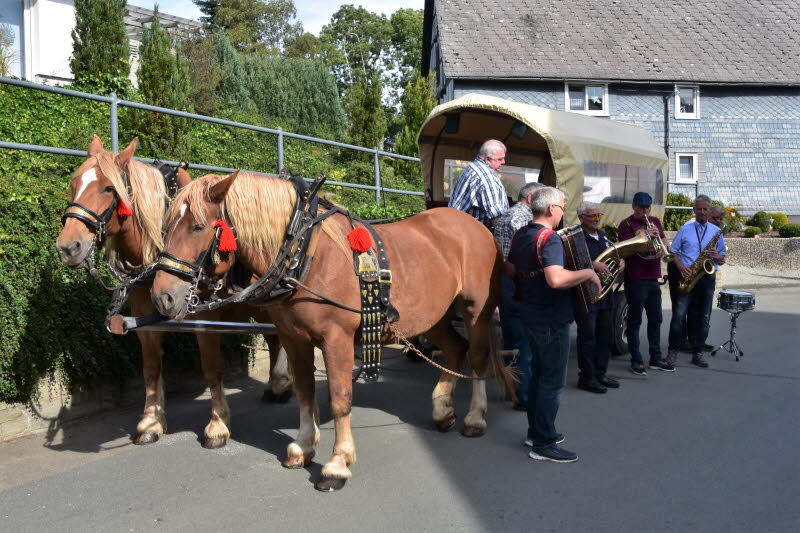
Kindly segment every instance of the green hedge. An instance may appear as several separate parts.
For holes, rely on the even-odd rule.
[[[758,235],[762,232],[760,227],[756,226],[748,226],[744,229],[745,237],[750,238],[752,238]]]
[[[666,209],[663,222],[663,226],[666,231],[676,231],[690,219],[694,217],[692,209]],[[667,201],[667,205],[692,207],[692,199],[685,195],[674,193],[668,193]]]
[[[782,226],[779,231],[779,236],[785,238],[796,237],[800,237],[800,224],[792,223],[787,223]]]
[[[0,402],[26,401],[34,395],[39,378],[57,372],[68,386],[99,381],[121,381],[141,371],[139,345],[134,335],[112,336],[102,327],[109,295],[98,287],[84,270],[71,270],[60,262],[53,244],[60,230],[60,218],[69,200],[69,180],[83,158],[12,150],[0,150],[0,350]],[[0,138],[6,141],[84,150],[95,133],[110,147],[108,110],[105,104],[0,84]],[[274,172],[278,153],[274,136],[191,120],[189,136],[189,162]],[[299,141],[286,142],[285,163],[293,172],[309,176],[325,171],[331,180],[372,184],[372,155],[346,158],[336,149]],[[198,352],[193,336],[182,334],[166,335],[165,364],[199,368]],[[385,214],[362,206],[374,205],[374,192],[330,186],[325,190],[355,212]],[[388,216],[405,215],[425,208],[421,198],[395,194],[387,196]],[[407,189],[405,181],[394,176],[389,164],[381,164],[382,182],[385,187]],[[247,339],[228,335],[223,349],[226,354],[241,357],[244,351],[238,346]],[[263,125],[263,119],[238,112],[224,112],[221,117]],[[137,133],[130,130],[120,132],[120,144],[125,145]],[[172,158],[170,154],[138,153],[142,156]],[[142,111],[122,108],[121,115]],[[121,116],[121,124],[135,123]],[[271,128],[283,124],[270,122]]]
[[[755,226],[761,228],[761,232],[766,232],[770,231],[771,227],[771,218],[769,214],[763,211],[759,211],[754,214],[747,222],[747,226]]]
[[[778,231],[785,225],[789,223],[788,217],[786,214],[777,212],[771,212],[767,214],[772,218],[772,228],[774,231]]]

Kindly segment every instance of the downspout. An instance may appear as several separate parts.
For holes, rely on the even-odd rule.
[[[670,191],[669,181],[670,159],[670,125],[671,121],[670,104],[670,100],[673,95],[667,94],[663,96],[665,121],[664,122],[664,149],[667,156],[668,162],[667,175],[666,179],[667,183],[667,196]],[[664,198],[664,205],[667,206],[667,198]]]

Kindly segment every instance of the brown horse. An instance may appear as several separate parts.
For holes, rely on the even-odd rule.
[[[473,218],[455,209],[443,208],[425,212],[405,220],[376,227],[389,258],[392,274],[392,302],[401,316],[394,324],[401,335],[410,336],[426,333],[445,352],[447,368],[456,371],[462,366],[466,353],[475,376],[484,377],[494,371],[510,392],[513,379],[491,346],[491,320],[495,307],[501,262],[491,234]],[[324,466],[316,488],[326,491],[340,489],[351,475],[349,467],[357,458],[350,425],[354,344],[360,340],[360,315],[333,304],[305,290],[299,289],[266,303],[289,356],[300,413],[299,437],[288,446],[284,467],[300,468],[310,463],[319,439],[318,416],[314,393],[314,346],[322,349],[328,380],[331,409],[335,425],[335,444],[331,458]],[[181,191],[167,214],[165,252],[192,263],[215,240],[214,220],[227,217],[237,231],[238,259],[258,275],[267,271],[278,252],[297,197],[294,186],[286,180],[236,172],[227,177],[210,175],[199,178]],[[313,262],[304,283],[316,292],[351,307],[360,307],[359,286],[350,252],[343,240],[350,227],[345,216],[332,216],[315,228],[312,238]],[[165,271],[157,272],[153,285],[153,299],[159,311],[174,318],[184,312],[191,282]],[[439,430],[449,429],[456,421],[452,398],[456,378],[444,372],[433,392],[433,418]],[[487,402],[485,379],[472,381],[472,398],[463,431],[466,436],[479,436],[485,431]],[[451,326],[455,310],[462,311],[469,344]],[[384,327],[383,340],[386,344],[395,337]]]
[[[163,176],[153,167],[132,159],[136,145],[136,139],[119,154],[105,151],[101,141],[96,135],[88,148],[89,157],[77,170],[71,182],[72,201],[97,214],[105,214],[107,219],[104,230],[109,261],[129,271],[153,263],[162,247],[162,225],[165,213],[166,189]],[[136,445],[156,442],[166,430],[165,404],[161,374],[163,333],[152,331],[136,331],[142,350],[143,373],[146,391],[144,412],[137,426]],[[220,352],[220,334],[203,333],[196,335],[201,354],[202,370],[212,395],[211,419],[204,431],[203,447],[211,448],[223,447],[230,435],[230,414],[223,387],[223,363]],[[64,226],[56,241],[57,250],[63,262],[74,268],[83,266],[94,249],[93,243],[97,237],[96,229],[75,218],[66,218]],[[265,391],[265,398],[288,399],[291,385],[285,355],[276,336],[268,336],[267,340],[270,352],[270,380]],[[156,311],[151,301],[149,283],[132,290],[130,297],[133,315],[143,316]],[[271,322],[267,313],[249,306],[236,306],[235,312],[245,307],[259,321]],[[192,180],[184,170],[178,169],[178,185],[184,186]],[[207,320],[219,320],[223,313],[219,310],[197,317]],[[124,218],[114,206],[121,204],[130,207],[131,215]]]

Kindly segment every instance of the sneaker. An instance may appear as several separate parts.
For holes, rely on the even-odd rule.
[[[663,360],[658,360],[649,362],[649,368],[654,369],[660,370],[666,372],[674,372],[675,370],[674,366],[668,362]]]
[[[569,463],[577,461],[579,457],[575,453],[559,447],[556,445],[552,445],[547,447],[533,448],[528,454],[530,458],[537,460],[550,461],[560,463]]]
[[[701,368],[708,368],[708,364],[704,359],[702,353],[694,353],[692,357],[691,364],[695,365]]]
[[[634,374],[638,376],[647,376],[643,363],[632,363],[630,369],[630,371]]]
[[[710,352],[714,350],[715,346],[707,344],[704,344],[703,349],[704,352]]]
[[[675,350],[669,350],[667,356],[665,360],[668,364],[674,367],[674,366],[678,359],[678,352]]]
[[[565,438],[563,434],[559,433],[556,438],[555,444],[560,444],[564,442]],[[524,445],[528,447],[532,447],[533,445],[532,440],[529,438],[524,441]]]

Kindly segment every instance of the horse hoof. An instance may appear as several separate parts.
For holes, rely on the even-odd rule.
[[[446,432],[450,430],[454,426],[456,422],[456,416],[452,414],[452,416],[440,421],[437,421],[436,424],[437,430],[441,432]]]
[[[325,492],[331,492],[339,490],[344,487],[347,480],[343,478],[335,478],[323,476],[315,485],[315,487],[318,491]]]
[[[298,469],[307,467],[311,462],[315,454],[311,453],[310,454],[306,454],[288,457],[282,462],[282,466],[288,469]]]
[[[160,438],[159,434],[152,432],[147,432],[137,435],[133,442],[136,445],[142,445],[151,444],[157,442]]]
[[[462,435],[466,437],[475,438],[483,436],[485,432],[484,428],[474,427],[468,426],[464,426],[462,430]]]
[[[209,437],[205,437],[202,442],[202,447],[206,449],[215,449],[220,448],[225,446],[227,442],[227,437],[217,437],[213,438]]]
[[[269,389],[265,389],[262,396],[262,402],[269,403],[287,403],[290,399],[292,395],[291,389],[279,394],[275,393]]]

